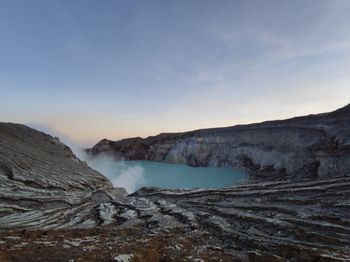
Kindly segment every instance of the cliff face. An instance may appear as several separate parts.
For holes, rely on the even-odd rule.
[[[289,179],[296,180],[310,178],[315,179],[336,176],[342,176],[350,172],[350,105],[333,112],[294,118],[288,120],[272,121],[248,125],[244,125],[222,128],[204,129],[181,133],[166,133],[143,139],[139,137],[114,141],[103,139],[92,148],[86,151],[92,155],[105,154],[112,155],[117,159],[123,158],[127,160],[149,160],[188,164],[192,166],[229,166],[250,172],[253,178],[264,180],[278,180]]]

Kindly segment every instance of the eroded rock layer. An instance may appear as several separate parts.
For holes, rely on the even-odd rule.
[[[209,232],[217,241],[223,247],[237,251],[242,249],[248,251],[258,250],[283,257],[296,258],[308,260],[319,258],[322,254],[349,258],[350,252],[350,176],[342,178],[316,181],[263,183],[243,185],[216,190],[178,191],[170,191],[162,189],[142,189],[134,194],[134,197],[143,197],[152,202],[152,208],[156,211],[154,216],[148,218],[149,228],[156,224],[153,220],[157,220],[159,225],[172,220],[185,225],[191,230],[204,230]],[[116,220],[126,212],[136,211],[137,217],[144,217],[145,208],[139,209],[137,205],[131,206],[126,205]],[[167,222],[171,225],[177,224],[174,222]],[[116,206],[120,206],[119,202],[115,201]],[[162,219],[158,219],[161,213]]]
[[[48,250],[57,246],[54,252],[60,253],[63,247],[74,254],[75,258],[92,256],[97,254],[100,259],[113,261],[113,257],[119,252],[130,254],[138,261],[143,261],[152,254],[159,261],[193,261],[199,258],[208,261],[348,261],[350,257],[350,175],[340,178],[314,181],[310,180],[299,182],[275,182],[244,185],[212,190],[168,190],[156,188],[144,188],[129,196],[117,195],[114,199],[101,203],[90,203],[74,209],[63,209],[51,213],[42,211],[35,214],[35,219],[29,216],[18,216],[7,224],[12,228],[54,229],[95,227],[99,230],[85,229],[73,234],[68,231],[59,231],[59,233],[45,233],[45,236],[33,238],[32,233],[19,233],[15,231],[11,234],[17,237],[14,241],[0,234],[0,253],[11,254],[9,250],[3,248],[7,242],[13,252],[31,252],[27,245]],[[79,255],[75,253],[77,245],[88,250]],[[156,250],[148,245],[158,239]],[[93,259],[86,261],[99,261]]]
[[[248,125],[244,125],[222,128],[204,129],[182,133],[166,133],[143,139],[139,137],[114,141],[103,139],[91,149],[87,150],[92,156],[103,154],[113,155],[116,159],[137,160],[149,160],[188,164],[194,166],[229,166],[248,171],[254,178],[265,181],[270,180],[297,180],[309,178],[315,179],[340,176],[350,173],[350,105],[330,113],[299,117],[281,121],[272,121]]]
[[[96,190],[101,189],[112,190],[112,184],[104,176],[88,167],[85,163],[80,161],[72,152],[70,148],[60,142],[58,138],[54,138],[43,133],[22,125],[9,123],[0,123],[0,227],[8,227],[20,225],[30,227],[35,224],[39,227],[46,223],[51,223],[56,219],[61,219],[59,223],[64,224],[64,221],[61,210],[66,210],[71,213],[76,209],[83,209],[86,204],[92,201],[91,198]]]

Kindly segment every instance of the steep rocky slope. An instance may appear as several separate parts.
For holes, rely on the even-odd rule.
[[[144,139],[139,137],[114,141],[104,139],[87,151],[93,156],[100,154],[113,155],[116,159],[123,158],[129,160],[147,160],[162,161],[174,163],[183,163],[194,166],[229,166],[247,171],[255,178],[263,180],[279,180],[288,179],[297,180],[309,178],[316,179],[337,176],[342,176],[350,172],[350,105],[333,112],[294,118],[288,120],[272,121],[248,125],[244,125],[222,128],[203,129],[184,133],[166,133]]]
[[[111,183],[104,176],[88,167],[85,163],[80,161],[67,146],[61,143],[58,139],[32,129],[23,125],[8,123],[0,123],[0,227],[9,227],[19,225],[35,225],[42,226],[46,223],[54,224],[55,215],[60,224],[68,223],[75,212],[75,209],[80,209],[85,205],[93,205],[93,198],[98,198],[98,189],[109,191],[113,191]],[[79,222],[89,223],[88,218]],[[47,220],[38,218],[44,217],[47,213]]]

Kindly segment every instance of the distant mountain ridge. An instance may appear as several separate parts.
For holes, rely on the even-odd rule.
[[[104,154],[113,155],[116,159],[137,160],[148,160],[187,164],[193,166],[228,166],[247,171],[256,179],[263,180],[281,180],[288,179],[297,180],[309,178],[318,178],[342,176],[350,173],[350,104],[333,112],[296,117],[284,120],[268,121],[260,123],[219,128],[202,129],[179,133],[165,133],[145,138],[138,137],[113,141],[104,139],[86,151],[93,156]]]

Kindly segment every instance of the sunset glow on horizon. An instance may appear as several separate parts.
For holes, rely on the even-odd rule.
[[[204,128],[229,126],[331,111],[350,103],[350,1],[345,0],[333,1],[273,1],[204,1],[200,0],[182,1],[85,1],[4,0],[0,9],[0,56],[0,89],[2,101],[0,107],[0,121],[21,123],[61,134],[83,145],[91,145],[103,138],[116,139],[138,136],[144,137],[164,132],[178,132]]]

